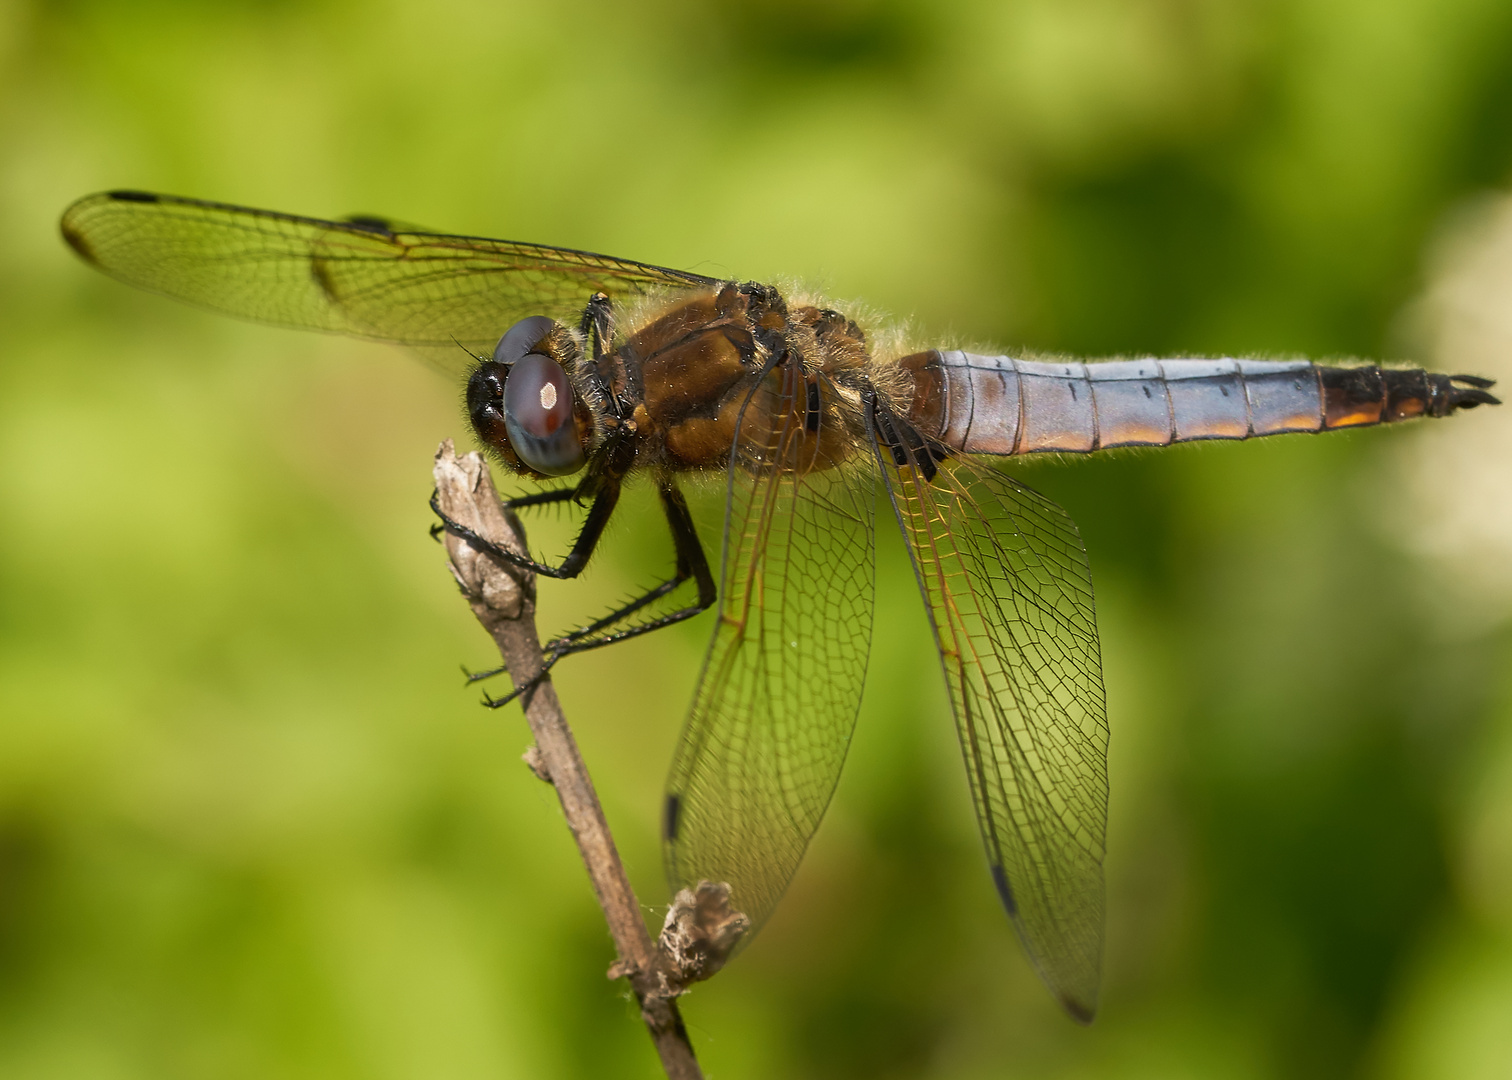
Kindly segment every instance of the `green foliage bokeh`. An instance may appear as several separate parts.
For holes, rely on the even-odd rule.
[[[569,3],[13,0],[0,10],[0,1073],[23,1080],[657,1076],[655,1057],[621,986],[603,978],[613,952],[551,793],[517,762],[528,736],[517,710],[483,711],[456,669],[491,657],[427,536],[430,456],[441,437],[466,441],[456,391],[395,349],[235,324],[123,288],[86,269],[57,240],[55,218],[73,196],[131,186],[319,215],[375,211],[453,231],[545,242],[744,278],[797,278],[910,318],[920,335],[1083,354],[1389,354],[1441,223],[1512,170],[1512,9],[1498,0],[1098,0]],[[1512,914],[1473,902],[1468,850],[1512,889],[1512,802],[1476,816],[1486,776],[1512,778],[1512,703],[1505,612],[1462,617],[1431,595],[1429,571],[1377,511],[1407,498],[1392,464],[1420,434],[1398,429],[1025,466],[1083,527],[1099,596],[1113,738],[1107,982],[1102,1014],[1089,1030],[1065,1020],[1023,961],[987,877],[924,618],[899,544],[883,537],[872,677],[839,796],[782,910],[751,950],[683,1003],[704,1066],[713,1077],[1495,1077],[1512,1067]],[[659,791],[709,628],[703,621],[564,664],[557,681],[643,902],[664,903],[655,823]],[[668,544],[645,495],[632,500],[585,580],[541,586],[546,629],[597,612],[666,565]]]

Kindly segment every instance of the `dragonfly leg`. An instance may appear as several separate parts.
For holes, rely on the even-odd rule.
[[[555,489],[509,499],[501,500],[506,510],[514,510],[572,500],[578,492],[577,486],[568,488]],[[430,526],[429,531],[431,537],[438,540],[442,534],[448,531],[448,524],[437,523]],[[460,530],[466,527],[457,525]]]
[[[573,500],[577,495],[579,490],[577,486],[549,490],[502,500],[503,507],[512,510]]]
[[[490,669],[475,672],[470,670],[464,665],[462,669],[467,684],[490,679],[507,672],[507,667],[503,665]]]
[[[503,504],[506,509],[513,510],[557,503],[571,500],[577,495],[578,487],[570,487],[550,490],[504,500]],[[462,670],[468,684],[493,678],[506,672],[507,668],[503,665],[490,669],[479,671],[471,671],[464,665]],[[433,538],[438,538],[446,529],[445,525],[438,524],[430,526],[430,532]]]
[[[590,299],[581,319],[580,332],[589,338],[591,359],[596,362],[605,356],[612,337],[612,302],[604,292],[597,292]]]
[[[518,698],[534,691],[547,677],[550,670],[560,657],[548,655],[540,671],[523,685],[514,689],[508,694],[498,698],[492,697],[485,692],[482,703],[486,707],[493,709],[501,708]]]
[[[582,365],[580,369],[587,377],[590,385],[590,399],[595,396],[621,421],[627,418],[626,406],[614,392],[604,362],[612,348],[613,322],[613,303],[604,292],[597,292],[589,300],[580,321],[580,331],[589,341],[589,362]]]
[[[691,617],[712,606],[717,597],[717,588],[684,498],[675,486],[668,484],[661,487],[660,496],[676,551],[676,569],[672,577],[590,624],[546,643],[543,667],[531,680],[502,697],[485,696],[482,703],[489,708],[499,708],[536,688],[560,659],[575,653],[597,648],[669,626]],[[604,631],[665,596],[690,579],[696,582],[699,594],[693,603],[640,624],[609,633]],[[469,682],[482,680],[503,673],[503,667],[485,672],[469,673]]]
[[[669,483],[660,487],[661,502],[673,539],[676,556],[675,572],[670,578],[590,624],[555,639],[547,644],[547,653],[556,658],[604,646],[684,621],[712,606],[717,597],[717,589],[704,551],[682,493]],[[699,593],[692,603],[639,624],[610,632],[604,632],[667,595],[690,579],[695,581]]]
[[[433,493],[429,505],[440,520],[441,529],[466,541],[471,545],[508,563],[552,579],[572,579],[580,573],[593,553],[617,504],[620,493],[620,483],[616,477],[604,477],[594,498],[583,526],[571,550],[559,566],[540,563],[500,547],[460,523],[449,518],[440,509],[437,495]],[[579,489],[557,489],[508,501],[504,504],[508,509],[561,501],[575,497]]]

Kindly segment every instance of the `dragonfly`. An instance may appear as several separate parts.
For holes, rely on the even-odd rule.
[[[498,552],[543,577],[574,579],[589,562],[629,480],[654,484],[676,556],[672,574],[644,594],[547,644],[547,663],[666,627],[717,605],[717,618],[668,778],[661,819],[665,865],[672,891],[720,882],[747,923],[742,948],[776,908],[833,796],[858,715],[872,634],[877,511],[901,530],[933,632],[993,884],[1034,968],[1071,1017],[1089,1023],[1097,1008],[1103,955],[1108,726],[1089,560],[1077,527],[1061,507],[999,469],[996,459],[1354,428],[1496,404],[1489,379],[1409,368],[1233,358],[1121,359],[1097,362],[907,346],[818,300],[756,282],[725,279],[567,248],[440,233],[370,215],[332,221],[123,189],[83,197],[61,219],[62,237],[86,262],[124,282],[248,320],[406,345],[460,385],[476,440],[506,469],[541,486],[507,503],[517,509],[564,503],[584,508],[583,526],[560,562]],[[700,474],[724,478],[724,517],[717,580],[679,484]]]

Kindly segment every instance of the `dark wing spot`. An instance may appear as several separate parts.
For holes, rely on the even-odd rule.
[[[1005,908],[1011,917],[1017,914],[1017,905],[1004,869],[1001,865],[994,864],[991,868],[993,880]]]
[[[667,795],[664,811],[664,835],[666,840],[671,842],[676,840],[679,822],[680,806],[680,798],[676,793]]]
[[[131,190],[115,190],[107,193],[109,198],[120,201],[143,203],[156,203],[160,201],[159,196],[146,192]]]
[[[320,259],[312,259],[311,264],[311,274],[316,284],[331,302],[339,304],[340,298],[324,261]]]
[[[1095,1009],[1087,1004],[1071,997],[1063,995],[1058,999],[1074,1020],[1084,1025],[1090,1024],[1093,1020],[1095,1015]]]
[[[345,219],[346,223],[350,224],[360,229],[384,235],[392,235],[393,230],[390,224],[386,219],[373,215],[358,214],[349,216]]]
[[[61,226],[62,237],[77,254],[89,263],[98,265],[98,261],[84,236],[72,227],[65,221]]]
[[[807,406],[805,420],[805,427],[808,433],[817,433],[820,426],[820,393],[817,381],[809,381],[807,388]]]

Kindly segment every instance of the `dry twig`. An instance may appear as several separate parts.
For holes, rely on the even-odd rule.
[[[704,956],[718,949],[718,929],[693,932],[686,951],[696,959],[675,964],[653,944],[588,774],[549,678],[521,698],[535,744],[524,756],[529,767],[556,790],[619,954],[608,975],[628,978],[669,1079],[690,1080],[702,1077],[675,1000],[687,982],[718,970]],[[543,658],[535,620],[534,576],[470,545],[449,531],[444,538],[454,574],[476,617],[493,638],[516,688],[527,685],[541,670]],[[527,553],[522,526],[501,505],[485,461],[474,452],[458,459],[450,439],[439,448],[433,468],[439,506],[447,517],[503,549]],[[711,898],[701,908],[718,909]]]

